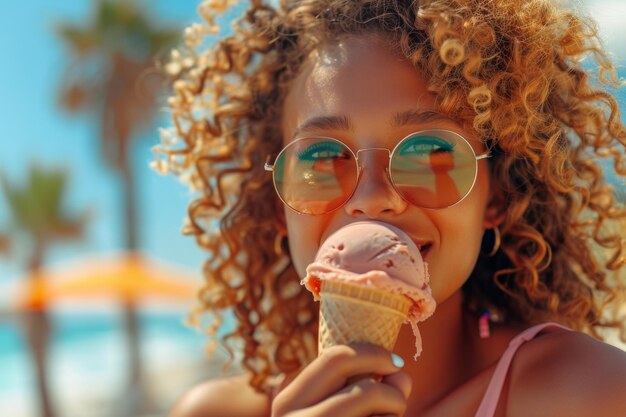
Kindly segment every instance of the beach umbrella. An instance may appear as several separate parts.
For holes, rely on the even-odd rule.
[[[21,280],[24,284],[14,299],[16,308],[20,310],[42,310],[60,302],[75,300],[117,300],[121,303],[135,306],[145,301],[157,300],[159,301],[191,304],[201,284],[199,277],[179,267],[152,258],[138,252],[124,252],[116,254],[82,257],[78,260],[65,263],[61,265],[41,269],[31,273],[31,279]]]

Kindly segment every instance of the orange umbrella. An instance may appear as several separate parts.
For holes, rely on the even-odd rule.
[[[41,310],[58,301],[83,299],[114,299],[133,304],[143,300],[154,299],[182,302],[192,302],[201,283],[199,278],[180,268],[157,261],[139,253],[122,253],[113,255],[81,258],[79,261],[66,264],[59,267],[49,268],[35,272],[34,276],[26,277],[21,296],[17,301],[18,309]]]

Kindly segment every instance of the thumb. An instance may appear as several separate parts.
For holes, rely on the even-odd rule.
[[[400,371],[393,374],[388,375],[383,378],[382,382],[393,387],[394,387],[400,391],[404,397],[404,398],[408,400],[412,389],[412,381],[408,374]]]

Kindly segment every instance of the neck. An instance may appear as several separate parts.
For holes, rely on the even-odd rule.
[[[412,394],[410,402],[416,405],[420,408],[427,407],[439,400],[471,375],[467,365],[467,360],[471,352],[472,341],[475,337],[469,333],[468,324],[462,305],[462,293],[458,291],[443,302],[439,304],[433,316],[419,325],[420,332],[423,342],[423,351],[420,357],[414,362],[414,337],[409,326],[403,326],[395,349],[396,353],[405,359],[405,370],[410,376],[413,382]]]

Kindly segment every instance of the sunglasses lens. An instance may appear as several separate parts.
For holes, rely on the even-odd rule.
[[[329,139],[311,138],[305,138],[292,142],[280,153],[275,163],[274,180],[277,191],[283,201],[289,206],[300,213],[309,214],[322,214],[327,213],[341,206],[351,195],[355,187],[357,179],[357,168],[356,161],[351,151],[341,142]]]
[[[443,208],[451,206],[463,199],[471,189],[476,175],[476,161],[472,148],[462,137],[453,132],[444,131],[421,132],[404,139],[395,149],[391,162],[391,176],[396,187],[406,200],[417,206],[425,208]]]

